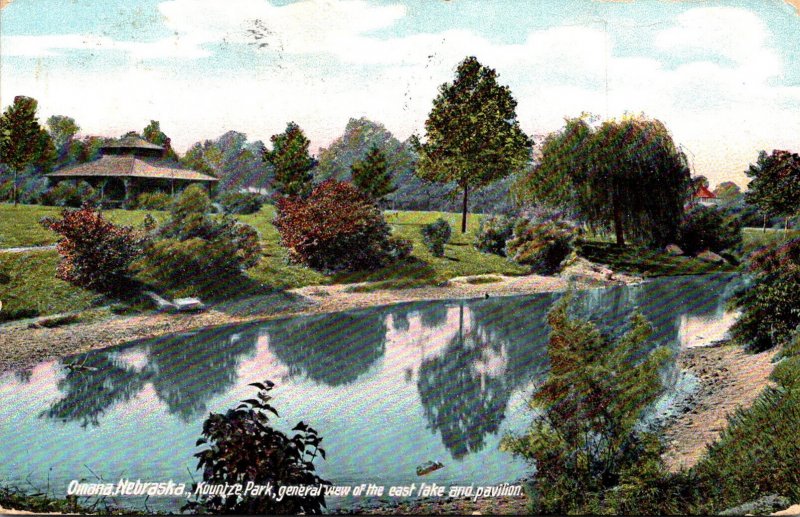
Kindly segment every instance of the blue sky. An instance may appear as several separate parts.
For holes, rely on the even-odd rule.
[[[745,184],[744,171],[760,149],[784,148],[800,151],[800,15],[796,0],[711,1],[475,0],[137,0],[13,0],[0,11],[0,102],[6,107],[20,93],[39,99],[41,121],[54,114],[73,116],[86,134],[116,136],[157,118],[180,152],[200,139],[213,138],[233,128],[265,142],[291,119],[303,126],[316,150],[340,134],[349,118],[363,116],[382,122],[401,139],[420,131],[440,84],[453,78],[454,67],[467,55],[476,55],[484,64],[495,68],[517,98],[520,123],[533,136],[560,128],[564,117],[590,112],[606,118],[641,112],[664,121],[691,158],[696,174],[706,174],[713,184],[730,179]]]

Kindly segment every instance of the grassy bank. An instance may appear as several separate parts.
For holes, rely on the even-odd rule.
[[[710,446],[705,456],[695,468],[704,495],[705,511],[718,512],[770,494],[785,496],[794,504],[800,503],[800,446],[797,437],[797,431],[800,427],[800,333],[798,333],[793,344],[782,351],[783,358],[776,366],[771,376],[774,385],[766,388],[749,409],[737,411],[729,420],[729,424],[717,442]]]
[[[59,261],[59,254],[54,250],[21,253],[0,253],[0,300],[4,304],[0,316],[0,321],[4,321],[67,312],[84,310],[103,303],[105,298],[92,292],[74,286],[55,277],[56,268]]]
[[[257,266],[246,272],[253,284],[279,290],[305,286],[341,283],[376,282],[370,288],[404,288],[438,284],[453,277],[493,273],[511,275],[525,274],[527,269],[498,256],[479,252],[472,246],[481,215],[470,215],[466,235],[454,230],[451,242],[445,246],[445,257],[434,257],[423,244],[420,232],[422,226],[443,216],[455,229],[460,223],[460,215],[440,212],[390,212],[385,214],[394,234],[412,240],[414,250],[411,259],[392,266],[368,272],[324,274],[309,268],[288,263],[286,251],[281,247],[279,235],[271,222],[275,216],[274,207],[266,204],[259,213],[237,217],[242,221],[255,227],[260,233],[264,256]],[[85,290],[77,288],[54,278],[58,255],[54,250],[20,253],[0,253],[0,298],[4,305],[0,321],[85,309],[108,301]],[[38,246],[56,243],[57,236],[39,224],[40,218],[58,216],[60,209],[40,206],[0,204],[0,247]],[[138,226],[149,212],[136,210],[108,210],[103,213],[115,224]],[[241,296],[243,286],[231,286],[231,296]],[[160,221],[168,215],[163,212],[150,212]],[[253,286],[247,286],[250,293],[254,292]]]

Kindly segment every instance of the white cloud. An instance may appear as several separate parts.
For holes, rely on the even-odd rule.
[[[42,112],[74,115],[87,133],[116,134],[142,127],[152,118],[158,118],[178,149],[233,128],[265,141],[293,119],[306,129],[315,149],[339,135],[349,117],[365,116],[382,122],[402,139],[421,129],[439,85],[452,79],[456,64],[470,54],[498,71],[501,82],[510,86],[519,103],[518,112],[523,128],[532,134],[556,130],[566,117],[586,111],[613,116],[627,112],[644,112],[665,122],[677,140],[693,152],[696,173],[708,175],[713,184],[730,178],[744,184],[743,170],[761,148],[790,147],[800,141],[800,119],[786,114],[800,109],[800,88],[776,86],[771,82],[782,74],[782,64],[773,48],[767,27],[755,14],[744,9],[703,7],[684,11],[669,28],[647,35],[660,53],[648,55],[615,48],[604,32],[595,26],[562,26],[532,31],[521,43],[501,44],[463,29],[380,38],[373,31],[392,27],[406,14],[403,5],[372,5],[362,0],[306,0],[277,8],[265,0],[168,0],[159,5],[164,22],[174,36],[154,42],[121,42],[103,38],[76,36],[5,37],[3,54],[46,55],[62,49],[104,49],[124,51],[141,60],[153,57],[195,58],[209,54],[208,45],[223,41],[236,44],[253,43],[252,52],[283,57],[283,66],[264,70],[242,58],[243,69],[218,71],[188,78],[163,67],[145,69],[140,65],[103,75],[102,81],[77,69],[64,76],[41,77],[27,71],[2,75],[2,87],[7,96],[23,93],[39,98]],[[320,64],[312,67],[292,59],[301,54]]]

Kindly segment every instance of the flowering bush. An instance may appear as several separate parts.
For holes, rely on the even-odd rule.
[[[63,210],[61,219],[44,218],[41,224],[62,236],[56,247],[62,258],[57,269],[57,277],[78,286],[106,293],[122,292],[130,283],[128,266],[141,252],[143,241],[142,235],[128,227],[119,227],[108,221],[97,211],[87,204],[77,210]]]
[[[539,222],[520,219],[515,226],[513,237],[507,244],[508,255],[517,263],[531,266],[531,271],[540,274],[553,274],[559,271],[562,263],[572,250],[577,233],[576,229],[567,222],[560,220],[546,220]]]
[[[426,246],[433,255],[437,257],[444,257],[444,245],[450,240],[452,232],[451,228],[447,221],[440,217],[434,222],[423,226],[421,230],[422,238]]]
[[[273,223],[281,235],[282,245],[287,249],[292,262],[301,263],[320,270],[358,270],[378,268],[399,259],[407,257],[410,252],[410,244],[390,238],[390,230],[381,213],[368,197],[351,184],[328,179],[316,187],[308,198],[291,197],[278,199],[278,214]]]

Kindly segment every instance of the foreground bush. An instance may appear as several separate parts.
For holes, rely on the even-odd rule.
[[[257,213],[262,207],[264,203],[264,197],[257,193],[245,192],[224,192],[217,197],[217,202],[222,206],[225,213],[232,214],[243,215]]]
[[[718,253],[728,250],[738,249],[742,243],[741,223],[739,219],[725,214],[722,210],[711,207],[697,205],[686,213],[679,230],[679,245],[685,252],[693,255],[706,250]]]
[[[512,219],[504,216],[489,216],[481,219],[475,241],[475,246],[478,250],[486,253],[490,253],[505,257],[507,255],[506,250],[506,242],[513,237],[514,222]]]
[[[650,339],[654,330],[641,315],[634,316],[627,333],[613,341],[598,330],[592,323],[570,318],[567,300],[563,300],[547,315],[551,330],[547,350],[551,370],[528,403],[535,413],[527,434],[504,436],[502,448],[535,464],[537,471],[531,490],[533,514],[589,514],[603,513],[622,504],[613,494],[625,485],[632,485],[636,476],[650,469],[658,479],[664,471],[657,439],[637,430],[637,424],[645,412],[664,390],[659,371],[671,355],[665,347],[653,349]],[[648,480],[637,479],[634,483],[647,487]]]
[[[731,335],[740,344],[753,351],[760,351],[788,343],[793,333],[800,323],[800,238],[786,242],[778,243],[772,247],[753,254],[748,260],[746,271],[751,275],[752,285],[736,297],[734,303],[742,310],[742,315],[731,329]]]
[[[172,203],[172,199],[170,195],[162,192],[146,192],[138,195],[135,204],[135,208],[145,210],[168,210]]]
[[[170,219],[161,226],[151,231],[151,240],[144,250],[143,256],[133,266],[142,280],[160,288],[213,296],[217,286],[237,281],[243,270],[254,266],[259,262],[261,255],[260,239],[256,230],[227,216],[213,216],[206,213],[211,207],[210,199],[201,186],[189,186],[171,207]]]
[[[329,179],[317,186],[307,199],[292,197],[279,199],[277,206],[278,213],[273,223],[280,233],[282,245],[288,250],[289,258],[292,262],[304,264],[316,269],[334,271],[352,271],[378,268],[408,256],[410,252],[410,244],[403,240],[390,238],[390,229],[381,212],[368,197],[351,184]]]
[[[183,508],[212,513],[255,515],[282,514],[320,514],[325,506],[324,493],[300,496],[285,496],[281,501],[276,500],[281,487],[296,486],[322,486],[331,484],[315,473],[314,461],[319,456],[325,459],[325,450],[319,447],[322,440],[315,429],[300,421],[292,430],[297,432],[292,438],[268,425],[271,412],[277,418],[278,412],[269,404],[272,398],[269,394],[274,385],[271,381],[250,384],[260,389],[257,399],[244,400],[238,407],[223,414],[211,413],[203,425],[202,437],[196,445],[205,445],[205,449],[194,455],[199,458],[197,468],[203,472],[203,481],[212,485],[239,484],[244,487],[250,482],[260,485],[273,485],[273,495],[250,496],[224,495],[204,496]]]
[[[57,277],[78,286],[104,293],[118,293],[123,291],[130,285],[129,266],[141,252],[143,242],[142,235],[131,228],[117,226],[105,219],[100,212],[93,209],[88,205],[84,205],[80,210],[62,210],[61,219],[46,218],[41,221],[43,225],[62,236],[56,247],[62,258],[57,268]]]
[[[531,221],[523,219],[516,223],[513,234],[513,238],[507,242],[507,252],[509,257],[519,264],[530,266],[532,272],[545,275],[556,274],[561,268],[561,264],[574,248],[574,243],[577,236],[577,231],[574,226],[562,220]]]
[[[421,229],[422,238],[423,242],[431,253],[437,257],[444,257],[444,245],[450,241],[452,230],[447,221],[440,217],[432,223],[424,225]]]

